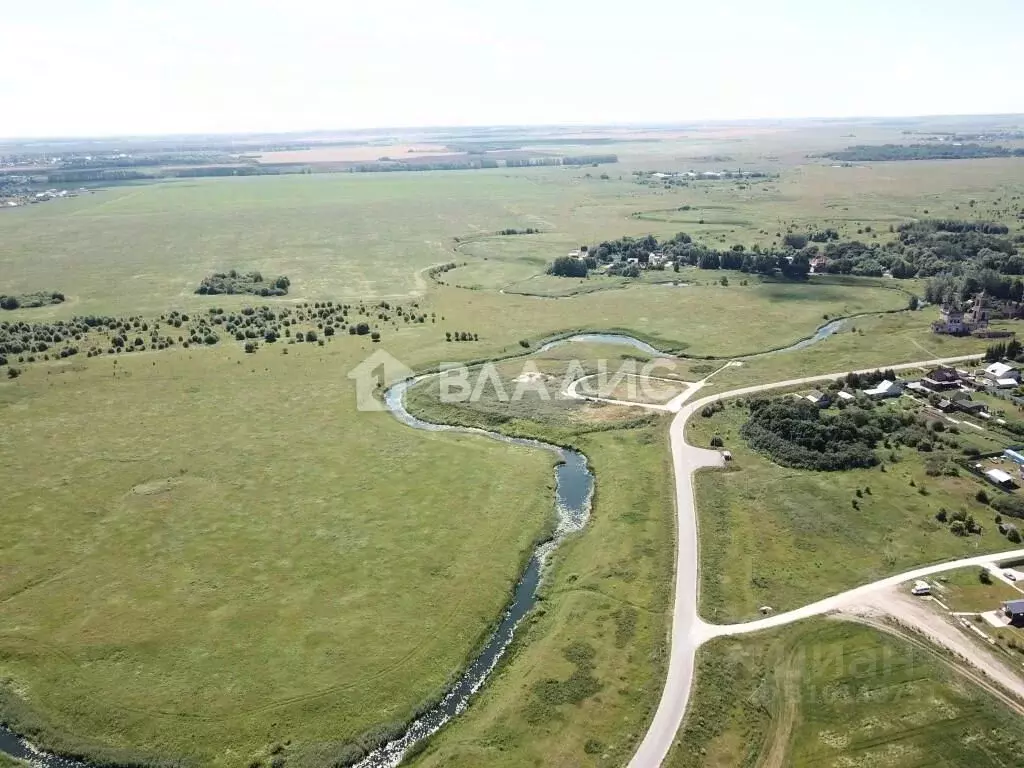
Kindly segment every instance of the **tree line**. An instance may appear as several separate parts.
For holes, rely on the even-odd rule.
[[[855,145],[843,149],[822,154],[821,157],[846,162],[899,161],[907,160],[964,159],[1010,157],[1024,157],[1024,148],[1009,148],[997,145],[983,145],[975,143],[944,143],[918,143],[907,145],[888,144],[878,145]]]

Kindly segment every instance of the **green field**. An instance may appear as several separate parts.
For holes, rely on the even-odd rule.
[[[756,766],[784,766],[826,768],[879,765],[1000,767],[1018,764],[1024,741],[1024,726],[1017,715],[952,669],[944,658],[928,648],[857,625],[815,620],[772,634],[714,641],[699,652],[696,689],[691,712],[665,768],[744,768]]]
[[[700,135],[621,146],[618,166],[208,179],[114,186],[70,199],[0,211],[0,294],[63,291],[64,304],[0,313],[0,321],[47,321],[85,314],[156,317],[173,309],[203,316],[213,307],[363,301],[383,340],[341,333],[319,344],[262,344],[252,355],[228,337],[208,347],[18,363],[18,378],[0,377],[0,475],[6,512],[0,519],[0,716],[41,744],[115,761],[307,767],[332,765],[348,744],[391,732],[445,688],[492,628],[532,546],[552,525],[553,455],[476,437],[415,432],[382,413],[358,411],[350,371],[377,350],[385,350],[411,369],[527,353],[549,336],[580,330],[624,330],[667,350],[722,358],[788,346],[832,318],[867,313],[813,348],[749,359],[714,376],[708,392],[806,374],[982,350],[984,341],[933,336],[927,329],[935,311],[902,312],[916,281],[817,278],[802,284],[697,269],[578,281],[544,275],[547,263],[579,245],[627,235],[690,233],[713,243],[772,244],[789,225],[835,226],[852,238],[867,223],[884,240],[888,223],[923,215],[951,215],[976,197],[976,216],[991,215],[1022,189],[1020,161],[890,164],[840,169],[807,160],[806,153],[845,144],[838,127],[727,138]],[[417,766],[610,766],[626,764],[661,693],[671,592],[674,512],[665,418],[630,408],[554,400],[441,404],[426,384],[410,393],[411,407],[429,417],[575,445],[586,453],[598,478],[592,519],[554,558],[539,602],[500,669],[467,713],[429,742]],[[927,478],[928,497],[907,485],[924,471],[910,454],[889,470],[821,477],[779,470],[745,451],[734,437],[739,411],[731,409],[694,429],[722,430],[736,458],[735,471],[699,477],[706,617],[745,616],[765,601],[779,609],[926,560],[999,547],[996,533],[965,541],[927,526],[936,507],[968,504],[967,478]],[[634,183],[632,170],[715,168],[723,163],[762,166],[779,177],[749,187],[725,181],[664,190]],[[202,277],[232,268],[291,278],[285,298],[196,296]],[[643,358],[627,347],[574,344],[534,357],[537,370],[559,380],[577,358],[585,366]],[[377,300],[412,302],[431,319],[419,325],[372,318]],[[719,364],[694,359],[677,365],[682,380],[698,380]],[[860,519],[847,515],[855,486],[874,491]],[[497,366],[506,386],[522,372],[517,359]],[[507,227],[541,229],[538,235],[496,236]],[[460,266],[431,279],[429,267],[450,261]],[[474,341],[446,342],[446,331],[475,334]]]
[[[542,766],[619,765],[627,762],[660,695],[666,657],[666,614],[671,596],[671,549],[663,545],[672,537],[672,479],[666,440],[667,417],[657,418],[635,409],[587,404],[579,401],[500,403],[491,395],[476,403],[454,405],[438,403],[437,389],[426,382],[410,394],[411,410],[425,418],[497,429],[507,433],[575,445],[587,455],[596,478],[594,505],[587,531],[562,545],[543,589],[540,605],[514,645],[509,658],[469,712],[435,737],[412,764],[419,766]],[[539,355],[535,368],[559,381],[576,357],[585,368],[597,359],[622,360],[623,346],[573,344]],[[503,381],[510,390],[522,367],[521,360],[497,366]],[[580,647],[590,653],[590,668],[573,662]]]
[[[961,468],[958,476],[927,476],[926,461],[941,454],[922,454],[907,447],[884,452],[881,466],[828,473],[784,467],[751,450],[739,433],[749,411],[732,403],[708,419],[697,414],[688,424],[688,440],[697,445],[708,445],[713,434],[721,436],[734,458],[726,470],[701,470],[695,479],[702,571],[715,577],[701,579],[701,614],[711,622],[729,622],[753,617],[763,604],[784,611],[921,564],[1013,548],[992,525],[993,511],[973,498],[982,485]],[[934,519],[940,507],[952,513],[962,509],[977,518],[984,533],[960,538]]]
[[[0,640],[0,671],[36,710],[30,719],[111,747],[146,746],[146,753],[197,757],[202,763],[231,765],[257,757],[272,744],[292,741],[297,765],[310,743],[341,744],[382,723],[403,721],[419,703],[435,695],[485,635],[507,598],[526,551],[552,520],[552,456],[479,438],[417,433],[381,413],[356,413],[348,371],[365,351],[346,338],[326,348],[307,345],[259,357],[215,349],[142,355],[88,365],[38,366],[2,389],[5,435],[1,450],[7,512],[0,523],[4,545],[0,568],[5,624]]]

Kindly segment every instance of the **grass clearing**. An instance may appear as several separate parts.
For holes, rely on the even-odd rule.
[[[1024,724],[1001,703],[960,676],[930,651],[864,626],[817,619],[775,633],[716,640],[699,651],[696,692],[677,744],[666,764],[667,768],[782,766],[835,768],[865,765],[1002,767],[1017,764],[1024,745]]]
[[[992,578],[987,584],[978,577],[982,569],[974,568],[966,568],[946,573],[937,578],[938,588],[933,593],[954,612],[976,611],[980,612],[997,610],[1003,601],[1019,599],[1024,599],[1024,593],[1000,580]]]

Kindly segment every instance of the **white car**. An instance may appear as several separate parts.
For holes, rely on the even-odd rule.
[[[1015,572],[1009,571],[1004,571],[1002,574],[1004,578],[1010,581],[1017,581],[1017,576]]]

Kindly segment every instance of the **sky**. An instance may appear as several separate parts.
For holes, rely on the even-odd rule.
[[[173,0],[0,0],[0,137],[255,132],[411,126],[649,123],[771,118],[1024,113],[1022,30],[1024,26],[1024,0],[989,0],[983,4],[949,0],[525,0],[502,4],[480,0],[371,0]]]

